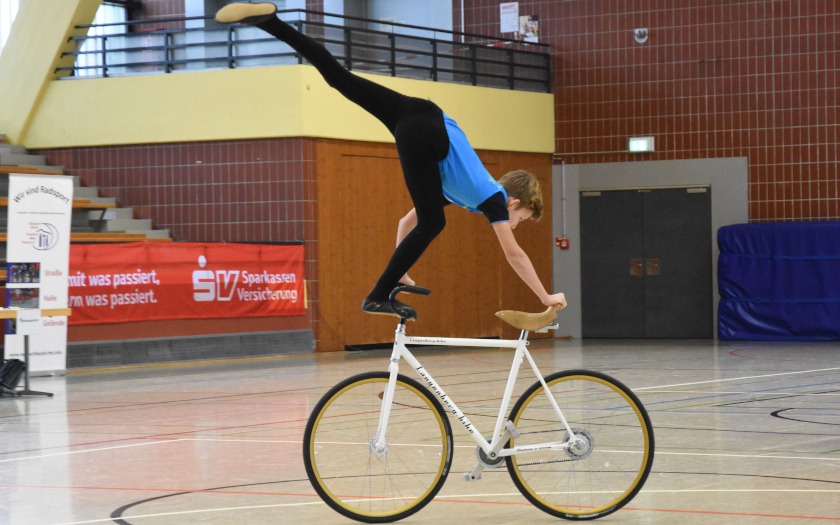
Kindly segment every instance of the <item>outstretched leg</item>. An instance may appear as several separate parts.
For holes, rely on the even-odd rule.
[[[299,32],[276,16],[276,5],[269,3],[235,3],[224,7],[216,15],[216,20],[222,23],[247,23],[255,26],[288,44],[314,66],[330,86],[377,118],[394,134],[397,121],[407,108],[402,107],[409,97],[353,74],[342,65],[318,42]]]

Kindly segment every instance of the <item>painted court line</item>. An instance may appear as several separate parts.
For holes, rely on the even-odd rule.
[[[716,457],[723,458],[748,459],[783,460],[834,462],[840,462],[840,457],[810,456],[787,456],[765,455],[734,454],[712,453],[670,452],[666,451],[656,450],[654,455],[691,456]]]
[[[265,505],[256,505],[233,507],[227,507],[207,509],[198,509],[194,510],[147,514],[128,515],[120,516],[119,519],[125,520],[151,518],[192,515],[201,513],[222,512],[261,509],[308,506],[319,505],[325,505],[319,501],[312,502]],[[114,518],[99,519],[61,523],[56,525],[83,525],[101,523],[114,523]]]
[[[70,451],[66,452],[0,460],[0,463],[4,463],[28,460],[36,460],[46,458],[105,451],[154,445],[169,444],[180,442],[197,441],[230,442],[300,444],[298,440],[257,440],[222,438],[180,438],[176,439],[99,448],[79,451]],[[748,454],[703,453],[681,452],[673,452],[657,450],[656,455],[715,457],[745,459],[793,460],[840,462],[840,458],[820,456],[788,456]],[[475,448],[475,444],[455,444],[453,448],[460,448],[471,449]]]
[[[808,456],[788,456],[748,454],[710,453],[674,452],[657,450],[655,455],[688,456],[717,457],[723,458],[746,459],[790,460],[822,461],[835,462],[840,462],[840,457]],[[219,438],[184,438],[178,441],[202,441],[231,442],[244,442],[267,443],[298,444],[301,442],[294,440],[251,440]],[[475,449],[475,444],[469,443],[463,444],[455,443],[452,448],[459,449]],[[356,445],[365,443],[346,443],[349,445]],[[434,446],[428,445],[416,444],[416,446]]]
[[[836,371],[840,371],[840,367],[834,367],[832,368],[818,369],[798,371],[777,373],[721,379],[714,379],[702,381],[682,383],[647,387],[637,387],[633,388],[634,391],[653,390],[659,389],[717,383],[755,379],[760,379],[785,376]]]
[[[64,456],[75,454],[79,454],[137,447],[191,441],[219,441],[242,442],[267,443],[292,444],[298,445],[300,440],[261,440],[239,439],[209,438],[178,438],[148,442],[97,448],[75,451],[69,451],[57,453],[29,456],[7,459],[0,459],[0,463],[4,463]],[[66,445],[70,447],[76,445]]]
[[[688,514],[719,516],[757,517],[773,519],[805,519],[819,521],[840,521],[839,517],[806,515],[788,515],[765,513],[733,512],[681,509],[667,509],[632,507],[624,507],[624,512],[642,512]],[[161,513],[128,515],[118,516],[123,520],[135,520],[149,518],[155,518],[196,515],[196,514],[265,509],[316,506],[324,505],[321,501],[266,505],[256,505],[202,509]],[[742,490],[720,489],[696,490],[687,489],[683,490],[644,490],[649,493],[731,493],[735,492],[742,493],[770,493],[774,492],[785,493],[826,493],[833,494],[840,493],[840,490],[800,490],[746,489]],[[491,493],[479,495],[459,495],[437,496],[436,500],[454,503],[479,504],[491,504],[525,506],[530,505],[526,502],[489,502],[478,499],[487,497],[492,498],[519,496],[518,492],[512,493]],[[114,523],[114,518],[99,519],[59,523],[54,525],[91,525],[101,523]]]
[[[684,395],[689,394],[703,395],[708,397],[734,395],[748,395],[758,397],[777,397],[781,396],[800,397],[840,397],[840,392],[808,392],[804,393],[794,392],[780,392],[778,388],[771,391],[750,391],[746,390],[742,391],[717,391],[711,392],[707,390],[688,390],[681,389],[677,390],[662,390],[658,393],[667,393],[680,394]],[[650,388],[666,388],[664,387],[647,387]],[[784,387],[788,389],[793,387]]]
[[[123,445],[76,451],[70,451],[58,453],[22,457],[18,458],[4,459],[0,460],[0,463],[5,463],[54,457],[103,451],[108,451],[118,449],[138,447],[162,444],[167,444],[180,441],[185,441],[182,439],[172,439],[174,440],[169,440]]]

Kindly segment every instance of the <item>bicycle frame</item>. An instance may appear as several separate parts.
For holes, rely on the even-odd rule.
[[[405,360],[415,371],[422,381],[439,400],[443,406],[462,426],[489,458],[494,459],[530,451],[550,449],[567,450],[576,444],[580,438],[575,437],[563,442],[551,442],[501,449],[511,436],[516,437],[516,430],[511,422],[506,421],[516,379],[519,373],[523,359],[527,359],[532,370],[542,385],[558,419],[562,422],[568,436],[576,436],[546,384],[544,379],[528,350],[527,331],[522,331],[519,339],[499,340],[411,336],[406,335],[404,321],[397,326],[389,367],[389,384],[384,394],[377,431],[370,444],[371,451],[381,456],[387,452],[386,435],[400,361]],[[487,439],[462,411],[408,349],[407,344],[431,346],[486,347],[515,349],[513,360],[491,440]],[[483,468],[480,463],[476,470]],[[472,480],[480,477],[473,475]]]

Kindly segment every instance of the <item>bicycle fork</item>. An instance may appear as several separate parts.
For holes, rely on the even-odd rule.
[[[373,452],[376,457],[381,458],[387,453],[387,448],[386,435],[396,384],[396,380],[399,373],[399,363],[401,356],[400,346],[405,335],[405,323],[402,319],[396,330],[396,336],[388,368],[389,374],[389,380],[382,397],[382,402],[377,430],[369,445],[369,449]]]

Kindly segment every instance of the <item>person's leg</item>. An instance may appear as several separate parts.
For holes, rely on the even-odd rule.
[[[438,161],[446,156],[449,145],[440,109],[431,102],[413,99],[414,105],[412,116],[403,118],[398,125],[395,135],[397,148],[406,184],[417,214],[417,225],[403,240],[396,249],[383,273],[367,298],[378,302],[385,301],[402,276],[416,263],[429,245],[445,226],[444,200]]]
[[[369,81],[350,72],[333,57],[326,48],[314,40],[298,31],[275,15],[276,6],[268,3],[256,4],[230,4],[217,13],[216,18],[219,22],[228,23],[238,22],[252,24],[289,45],[315,67],[330,86],[380,120],[393,135],[401,111],[402,103],[407,97],[374,82]]]

